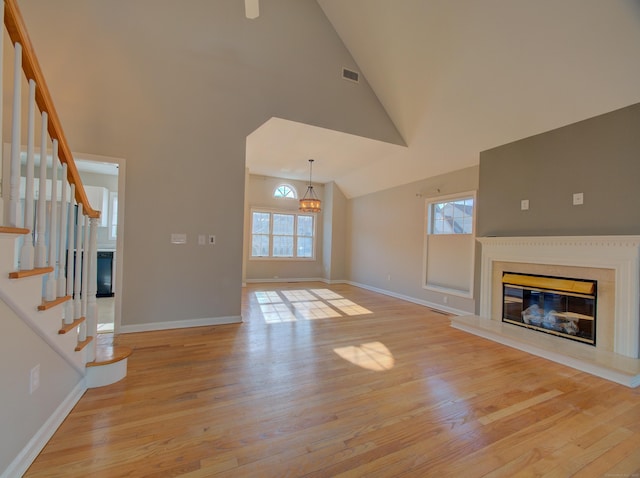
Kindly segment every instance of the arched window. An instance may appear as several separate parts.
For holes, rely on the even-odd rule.
[[[296,191],[294,187],[287,184],[280,184],[275,190],[273,196],[276,198],[285,198],[296,199],[297,195]]]

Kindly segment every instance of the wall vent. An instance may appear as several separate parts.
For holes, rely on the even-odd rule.
[[[359,73],[355,71],[346,68],[342,68],[342,77],[343,79],[357,83],[359,83]]]

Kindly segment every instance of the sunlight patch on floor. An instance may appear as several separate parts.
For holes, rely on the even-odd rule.
[[[296,315],[308,320],[336,317],[341,317],[340,313],[323,302],[315,300],[317,301],[298,302],[293,305],[296,311]]]
[[[260,307],[263,316],[266,323],[277,323],[290,322],[297,321],[295,316],[283,302],[278,304],[262,304]]]
[[[340,299],[336,300],[329,300],[328,303],[334,307],[338,309],[345,314],[349,316],[361,315],[368,314],[372,314],[371,311],[361,306],[350,300],[346,299]]]
[[[394,365],[394,358],[391,352],[385,345],[380,342],[370,342],[357,346],[335,347],[334,352],[343,359],[353,364],[369,370],[378,371],[391,370]]]
[[[285,296],[285,298],[291,302],[295,302],[316,300],[318,298],[306,290],[285,290],[280,292]]]
[[[283,301],[279,295],[277,291],[259,291],[254,293],[257,300],[260,304],[273,303],[282,303]]]
[[[371,314],[371,311],[329,289],[297,289],[293,290],[280,290],[254,291],[254,296],[259,305],[265,322],[271,324],[275,323],[294,322],[298,320],[312,320]]]

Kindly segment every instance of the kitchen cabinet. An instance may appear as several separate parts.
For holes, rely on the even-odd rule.
[[[101,216],[98,225],[102,227],[107,227],[108,223],[109,194],[109,190],[103,187],[91,186],[85,186],[85,191],[90,204],[93,209],[101,211]]]

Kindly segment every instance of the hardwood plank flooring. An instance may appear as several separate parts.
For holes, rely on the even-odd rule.
[[[360,476],[389,477],[640,476],[640,392],[451,328],[446,315],[431,309],[347,285],[294,283],[249,285],[243,292],[243,324],[120,335],[115,343],[133,348],[127,377],[114,385],[88,390],[30,468],[26,477],[356,477]]]

